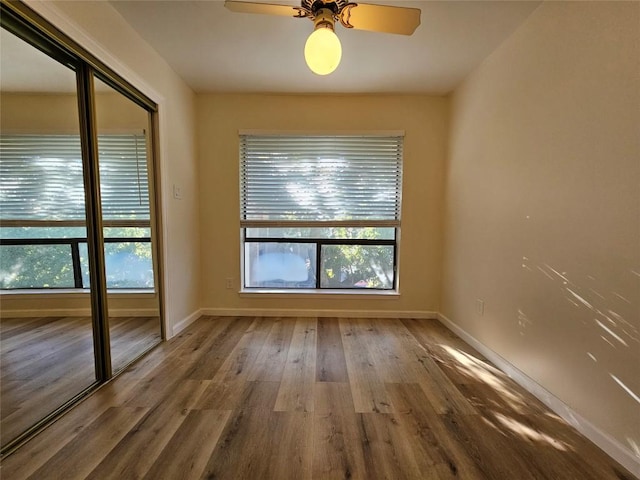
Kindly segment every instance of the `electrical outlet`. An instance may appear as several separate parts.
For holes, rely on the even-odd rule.
[[[173,193],[174,199],[178,199],[178,200],[182,199],[182,189],[180,185],[176,184],[174,184],[173,187]]]
[[[226,289],[232,289],[233,287],[233,278],[226,278]]]
[[[476,302],[476,313],[480,316],[482,316],[484,313],[484,301],[480,299],[477,299]]]

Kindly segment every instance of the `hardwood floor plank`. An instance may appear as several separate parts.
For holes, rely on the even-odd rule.
[[[311,479],[313,452],[312,433],[313,414],[308,412],[296,411],[294,412],[272,412],[270,416],[270,430],[271,436],[270,451],[270,461],[265,478],[299,480]]]
[[[362,446],[359,436],[358,418],[355,412],[350,388],[348,383],[335,383],[324,382],[316,384],[315,390],[315,410],[313,420],[313,478],[324,479],[368,479]]]
[[[386,392],[384,383],[378,372],[378,361],[368,349],[363,337],[366,337],[366,329],[363,325],[363,320],[357,319],[341,319],[340,325],[349,381],[352,393],[355,411],[359,413],[377,412],[382,413],[391,413],[393,409],[390,399]]]
[[[0,478],[23,479],[28,477],[56,454],[61,449],[78,435],[109,408],[114,406],[113,397],[118,397],[120,393],[128,391],[132,385],[119,386],[116,392],[112,383],[100,388],[100,395],[93,395],[84,400],[80,404],[60,418],[57,422],[46,429],[30,441],[26,446],[19,449],[1,462],[0,469]]]
[[[367,413],[358,415],[359,425],[359,435],[363,446],[364,462],[367,468],[367,477],[379,479],[437,479],[437,471],[427,464],[416,457],[414,451],[397,419],[395,414]]]
[[[311,436],[312,414],[305,412],[262,412],[258,410],[251,410],[241,417],[237,416],[229,422],[234,422],[233,427],[222,434],[227,449],[217,447],[202,478],[229,479],[269,479],[294,480],[311,478],[311,463],[312,459]],[[229,436],[233,433],[234,437]]]
[[[159,403],[144,416],[125,436],[118,444],[90,474],[87,478],[92,480],[123,479],[138,479],[143,478],[165,447],[172,439],[187,417],[191,407],[200,397],[211,381],[184,380],[177,383],[173,389],[173,394],[164,401]]]
[[[267,470],[270,459],[269,449],[273,440],[269,435],[269,421],[278,394],[279,384],[275,382],[248,382],[239,403],[231,415],[217,445],[212,454],[204,472],[203,478],[219,479],[256,478],[268,478],[263,475]]]
[[[206,466],[212,451],[215,447],[222,432],[229,419],[231,411],[199,410],[188,411],[184,421],[144,478],[150,480],[189,480],[199,478]]]
[[[181,356],[176,352],[183,352],[187,351],[192,353],[197,352],[202,345],[216,329],[221,329],[233,322],[235,318],[229,317],[220,318],[214,317],[203,317],[198,321],[191,324],[189,328],[182,331],[177,335],[172,338],[170,342],[164,342],[150,352],[144,357],[127,368],[129,378],[141,378],[148,375],[161,365],[168,363],[168,358],[174,359]]]
[[[149,410],[145,408],[110,407],[82,432],[60,450],[56,454],[29,477],[33,480],[62,479],[68,480],[83,479],[90,473],[127,433],[144,415]]]
[[[445,413],[453,411],[459,414],[473,414],[477,413],[472,405],[456,386],[444,373],[430,355],[428,351],[420,345],[412,334],[399,327],[394,336],[400,344],[400,355],[413,367],[413,377],[404,383],[417,382],[423,390],[428,400],[433,406],[437,413]]]
[[[213,377],[214,382],[246,381],[250,371],[254,364],[262,348],[273,325],[272,320],[267,318],[256,318],[252,323],[244,332],[237,344],[229,353],[226,359]]]
[[[467,416],[454,418],[449,415],[444,416],[449,429],[474,439],[482,435],[485,441],[472,447],[468,442],[460,442],[468,448],[468,452],[484,470],[488,475],[519,476],[523,478],[530,478],[552,480],[572,480],[578,478],[586,480],[613,480],[623,478],[617,475],[614,468],[602,468],[593,469],[582,461],[575,462],[574,453],[566,449],[566,445],[551,432],[543,432],[529,428],[514,418],[500,414],[496,416]]]
[[[258,356],[249,371],[247,378],[248,381],[281,381],[294,329],[295,323],[289,319],[275,318],[270,331]]]
[[[223,410],[231,410],[237,407],[248,383],[239,379],[227,382],[215,382],[211,381],[209,385],[199,400],[194,407],[196,409]]]
[[[348,377],[346,363],[339,324],[338,318],[318,318],[316,376],[316,382],[348,382]]]
[[[33,364],[43,361],[46,357],[57,354],[61,349],[65,349],[71,344],[87,339],[91,340],[92,325],[88,317],[53,317],[44,319],[40,323],[28,322],[29,325],[33,325],[33,331],[22,331],[20,335],[5,337],[5,320],[0,320],[0,325],[2,329],[2,349],[0,356],[3,367],[2,376],[9,374],[23,379],[33,368]]]
[[[110,329],[110,340],[113,370],[117,372],[143,352],[149,349],[161,341],[161,329],[159,317],[109,317]]]
[[[587,480],[615,480],[622,478],[608,462],[605,454],[584,438],[576,435],[572,428],[562,419],[553,415],[530,414],[522,415],[512,411],[484,410],[481,416],[484,423],[507,439],[511,447],[522,457],[529,460],[531,471],[536,472],[536,478],[546,478],[556,480],[570,480],[576,478]]]
[[[275,411],[294,411],[313,412],[313,389],[315,382],[316,365],[317,325],[317,318],[300,318],[296,320],[279,391],[275,407]]]
[[[171,394],[174,384],[185,376],[190,366],[190,362],[173,362],[164,362],[164,363],[141,379],[136,379],[134,386],[128,394],[122,401],[122,405],[133,406],[137,406],[151,408],[157,404],[159,398],[165,397]]]
[[[405,426],[414,448],[421,452],[420,455],[430,459],[429,463],[434,464],[442,479],[453,478],[470,480],[487,478],[469,458],[464,450],[446,428],[441,418],[427,399],[422,388],[416,382],[414,384],[396,384],[388,385],[388,390],[397,409],[397,419]]]
[[[25,318],[21,317],[15,318],[4,318],[0,319],[2,326],[3,339],[8,340],[19,335],[32,332],[40,326],[52,320],[52,317],[27,317]]]
[[[445,347],[453,348],[459,351],[468,353],[476,357],[482,361],[489,363],[487,359],[484,357],[472,347],[461,339],[437,320],[425,319],[402,319],[401,322],[422,345],[434,356],[439,352],[446,353]]]
[[[188,378],[196,380],[202,380],[213,379],[219,369],[236,346],[254,320],[247,317],[240,317],[225,326],[218,335],[208,341],[197,351],[188,352],[189,356],[195,358],[195,363],[189,370]]]
[[[376,370],[379,377],[383,383],[399,382],[410,382],[414,380],[415,375],[415,371],[412,367],[411,360],[406,357],[406,353],[397,338],[397,333],[390,325],[395,322],[390,319],[363,319],[358,322],[361,329],[361,339],[374,360],[376,364]]]
[[[485,357],[463,341],[439,322],[434,320],[422,320],[404,319],[403,324],[428,352],[429,356],[440,369],[471,404],[477,404],[477,398],[482,398],[481,403],[490,400],[483,395],[491,390],[491,400],[500,403],[508,403],[510,407],[526,413],[541,413],[547,411],[547,407],[517,384],[504,373],[491,364]],[[479,397],[474,394],[474,390],[484,390],[479,392]]]
[[[223,352],[230,353],[245,329],[252,322],[247,319],[241,323],[233,320],[223,322],[211,321],[204,321],[211,327],[208,334],[204,329],[201,338],[191,338],[186,341],[172,353],[173,358],[163,361],[141,378],[125,403],[126,405],[152,407],[156,404],[158,398],[169,395],[175,382],[183,379],[206,380],[212,378],[215,374],[211,369],[217,370],[226,358]]]
[[[517,389],[513,388],[510,380],[506,380],[489,376],[485,376],[475,381],[455,386],[459,391],[475,409],[478,412],[489,410],[504,411],[509,411],[524,415],[537,415],[544,412],[537,402],[529,401],[529,396],[522,395]]]
[[[5,389],[5,384],[2,389],[2,395],[10,398],[2,408],[3,416],[1,426],[3,443],[16,437],[38,420],[44,417],[69,399],[95,383],[95,378],[92,373],[82,369],[68,372],[63,378],[52,378],[50,384],[44,383],[48,375],[44,373],[35,383],[39,385],[30,385],[28,389],[23,385]],[[89,358],[90,363],[94,360]]]
[[[74,334],[82,330],[91,331],[91,320],[87,317],[40,317],[32,321],[28,318],[8,319],[0,319],[0,327],[2,331],[2,340],[3,348],[0,356],[3,362],[9,363],[10,359],[14,354],[26,351],[28,356],[43,351],[50,353],[52,349],[47,347],[55,347],[57,340],[67,338],[70,332]],[[19,322],[26,322],[25,327],[15,327]],[[11,329],[5,336],[5,328]],[[11,334],[16,331],[20,332]]]

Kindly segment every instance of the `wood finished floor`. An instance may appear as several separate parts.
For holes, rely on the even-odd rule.
[[[30,318],[7,318],[0,320],[0,438],[3,446],[78,393],[96,382],[95,374],[92,326],[90,317],[34,317]],[[110,335],[114,370],[120,369],[150,347],[160,341],[160,326],[158,317],[115,317],[110,319]]]
[[[417,320],[309,318],[285,319],[236,317],[219,318],[203,317],[171,341],[162,344],[3,462],[0,471],[2,479],[235,479],[496,479],[500,480],[559,479],[584,480],[629,479],[634,478],[435,320]]]

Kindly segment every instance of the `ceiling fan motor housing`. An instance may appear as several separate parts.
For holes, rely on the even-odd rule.
[[[339,12],[350,2],[347,0],[302,0],[301,3],[302,8],[306,9],[312,12],[314,16],[322,9],[329,9],[335,15],[339,14]]]

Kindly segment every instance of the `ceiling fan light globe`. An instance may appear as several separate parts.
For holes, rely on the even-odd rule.
[[[340,62],[342,53],[341,44],[336,34],[329,28],[320,27],[313,31],[308,38],[305,45],[304,52],[306,62],[311,71],[319,75],[326,75],[332,73],[338,66]]]

